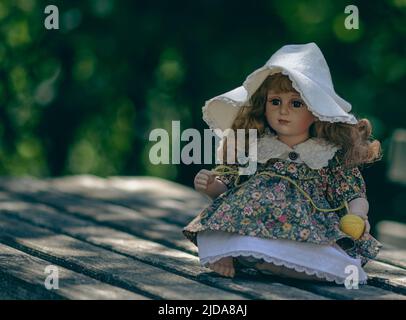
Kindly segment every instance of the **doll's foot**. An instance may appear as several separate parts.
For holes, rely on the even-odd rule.
[[[217,273],[223,276],[229,277],[233,278],[235,274],[235,270],[233,262],[233,257],[224,257],[217,261],[212,264],[209,264],[209,268],[211,269]]]

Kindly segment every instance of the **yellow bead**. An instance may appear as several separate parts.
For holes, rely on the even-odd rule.
[[[347,214],[340,219],[340,229],[345,233],[349,235],[354,239],[358,239],[363,235],[365,227],[365,223],[363,219],[360,217],[356,215],[352,214]]]

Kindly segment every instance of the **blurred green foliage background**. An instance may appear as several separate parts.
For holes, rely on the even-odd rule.
[[[406,0],[348,1],[303,0],[295,1],[228,1],[224,0],[178,1],[71,0],[67,1],[0,0],[0,175],[31,175],[41,177],[77,174],[114,175],[154,175],[192,186],[194,175],[203,165],[152,165],[148,158],[149,149],[155,143],[148,140],[150,130],[160,127],[170,130],[172,120],[181,120],[181,129],[194,128],[201,130],[207,127],[202,120],[201,108],[206,100],[241,85],[247,75],[265,63],[272,53],[285,44],[316,42],[323,52],[329,64],[337,92],[352,103],[355,115],[370,119],[374,128],[374,136],[383,143],[384,160],[364,169],[374,220],[390,218],[401,221],[406,221],[405,190],[401,185],[388,181],[386,173],[389,164],[386,155],[387,145],[394,129],[405,127],[406,107],[404,95],[406,75]],[[351,3],[359,8],[360,26],[359,30],[345,30],[344,25],[344,8]],[[49,3],[59,7],[60,30],[46,30],[44,9]]]

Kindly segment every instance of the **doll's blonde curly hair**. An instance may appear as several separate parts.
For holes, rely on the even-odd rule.
[[[379,141],[372,138],[372,127],[370,121],[365,118],[359,119],[357,124],[337,123],[332,123],[320,121],[316,121],[309,127],[309,135],[312,137],[323,138],[332,143],[342,148],[339,153],[340,161],[345,167],[356,166],[380,160],[382,156],[381,145]],[[246,106],[242,107],[232,125],[231,129],[247,129],[246,134],[246,151],[248,147],[248,129],[257,129],[257,133],[258,137],[262,135],[267,125],[270,130],[276,133],[272,128],[268,126],[265,116],[265,110],[268,91],[271,89],[277,92],[296,92],[292,85],[291,81],[287,76],[280,73],[276,73],[267,77],[263,83],[253,95],[250,100],[250,106]],[[223,147],[223,159],[226,160],[227,140]]]

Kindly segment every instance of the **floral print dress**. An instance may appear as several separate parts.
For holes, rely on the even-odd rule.
[[[206,265],[225,256],[262,258],[260,259],[310,274],[315,274],[321,278],[343,284],[346,274],[344,267],[351,264],[357,266],[361,275],[361,283],[365,283],[366,275],[362,268],[367,262],[378,254],[381,244],[369,234],[365,234],[356,241],[339,229],[339,219],[347,213],[345,208],[337,211],[328,211],[341,206],[344,200],[348,202],[357,198],[366,198],[366,189],[365,182],[358,167],[346,168],[339,161],[340,150],[322,139],[311,138],[291,148],[280,141],[274,136],[268,136],[258,143],[258,150],[266,150],[258,153],[258,163],[256,172],[249,176],[240,176],[233,174],[225,174],[218,177],[229,189],[219,196],[182,230],[184,235],[199,247],[199,254],[202,265]],[[297,186],[307,193],[310,199],[304,196],[299,190]],[[296,185],[279,176],[290,178]],[[230,168],[238,169],[237,164]],[[234,184],[239,177],[239,184]],[[315,206],[326,211],[320,211]]]

